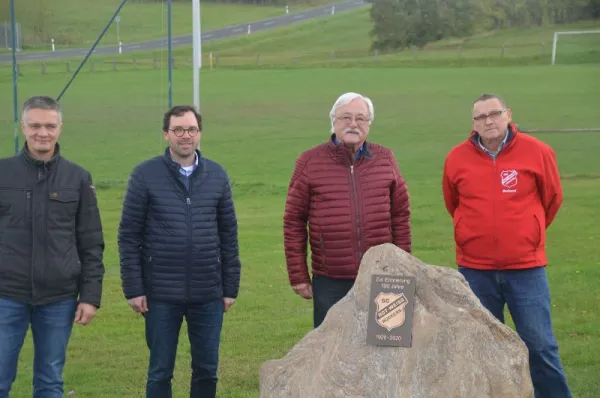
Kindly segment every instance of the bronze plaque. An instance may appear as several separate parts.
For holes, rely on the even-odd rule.
[[[372,275],[370,294],[370,302],[368,315],[367,344],[385,346],[412,347],[412,324],[415,294],[415,278],[411,276],[385,275]]]

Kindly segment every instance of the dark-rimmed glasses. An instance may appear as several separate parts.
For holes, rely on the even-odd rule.
[[[503,109],[501,110],[496,110],[491,112],[487,114],[481,114],[474,117],[472,119],[478,122],[485,121],[488,117],[494,120],[496,119],[505,112],[507,111],[507,109]]]
[[[197,135],[200,131],[201,130],[197,127],[193,126],[194,127],[185,128],[178,126],[174,128],[169,130],[173,132],[175,136],[180,137],[182,137],[186,131],[188,133],[190,137],[193,137]]]

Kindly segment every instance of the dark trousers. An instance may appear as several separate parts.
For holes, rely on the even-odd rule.
[[[355,280],[348,280],[334,279],[319,275],[314,275],[312,280],[313,298],[313,311],[314,328],[317,328],[323,321],[329,309],[340,300],[348,293],[354,284]]]
[[[18,358],[28,330],[31,325],[34,348],[33,381],[33,398],[59,398],[64,396],[62,374],[66,359],[66,352],[70,338],[77,304],[77,299],[73,297],[56,303],[38,306],[32,306],[8,299],[0,299],[0,398],[8,398],[12,384],[16,378],[18,365]]]
[[[223,300],[219,299],[211,302],[195,304],[172,303],[148,299],[148,312],[145,313],[146,339],[150,354],[149,366],[147,375],[146,398],[172,398],[172,381],[180,330],[184,316],[186,320],[191,348],[192,364],[191,389],[190,398],[215,398],[218,378],[217,374],[219,355],[220,336],[223,319]]]
[[[459,270],[466,279],[474,293],[480,300],[483,306],[487,308],[500,322],[504,323],[504,306],[506,302],[515,325],[517,332],[529,350],[529,358],[530,370],[536,398],[570,398],[571,395],[559,356],[558,346],[553,332],[550,309],[550,294],[545,267],[521,270],[493,271],[483,271],[460,267]]]

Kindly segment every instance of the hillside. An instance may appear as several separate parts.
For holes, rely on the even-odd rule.
[[[586,21],[571,25],[549,26],[524,29],[502,29],[480,33],[463,39],[451,39],[431,43],[420,50],[407,50],[390,54],[375,54],[370,51],[371,40],[370,31],[372,26],[368,8],[364,8],[279,28],[258,32],[232,39],[203,42],[203,64],[206,69],[211,65],[215,68],[309,67],[340,66],[348,67],[373,66],[395,67],[400,66],[460,66],[549,65],[551,57],[553,35],[554,31],[600,29],[600,21]],[[117,70],[167,67],[166,49],[149,52],[137,52],[111,56],[93,56],[94,70]],[[558,47],[557,63],[600,63],[600,34],[561,37]],[[175,68],[191,67],[192,47],[176,47],[173,52]],[[65,61],[49,61],[47,71],[65,71]],[[39,62],[36,67],[38,74],[40,70]]]
[[[349,66],[356,62],[372,64],[376,61],[381,64],[448,64],[469,62],[478,64],[495,62],[512,64],[522,62],[547,64],[551,56],[553,33],[558,30],[575,30],[600,29],[600,21],[587,21],[569,25],[516,29],[506,29],[484,32],[462,39],[443,40],[429,44],[421,51],[411,50],[385,55],[380,54],[375,57],[370,50],[371,40],[370,33],[372,25],[367,7],[335,16],[327,16],[316,20],[268,31],[260,32],[234,39],[210,42],[203,46],[203,61],[206,66],[209,62],[209,53],[213,53],[213,61],[221,67],[251,65],[275,66],[310,65],[319,66],[328,65]],[[565,63],[582,62],[600,62],[600,34],[561,37],[558,48],[557,62]],[[181,58],[191,56],[191,48],[178,48],[174,54]]]
[[[120,4],[120,0],[20,0],[16,2],[16,20],[22,25],[24,50],[33,49],[49,49],[52,38],[58,47],[86,47],[94,42]],[[167,37],[167,2],[152,2],[141,0],[129,0],[120,10],[119,39],[123,42],[132,42]],[[203,30],[209,30],[249,21],[259,20],[284,14],[284,9],[280,6],[247,5],[231,3],[227,4],[219,4],[201,1],[201,24]],[[177,36],[192,33],[191,2],[172,2],[172,34]],[[117,44],[117,24],[114,22],[99,45]],[[326,2],[325,0],[309,0],[291,8],[295,10],[315,7]],[[0,21],[9,21],[8,1],[1,1],[0,6]]]

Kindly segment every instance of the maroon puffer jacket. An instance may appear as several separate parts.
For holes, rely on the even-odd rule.
[[[286,201],[284,219],[284,245],[290,284],[311,283],[307,265],[307,239],[311,246],[311,264],[313,273],[339,279],[355,279],[363,255],[371,247],[385,243],[392,243],[410,253],[411,249],[410,207],[407,188],[391,150],[373,143],[364,144],[360,157],[353,163],[351,152],[331,141],[302,153],[296,162]],[[310,229],[307,235],[307,223]]]

